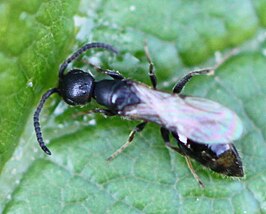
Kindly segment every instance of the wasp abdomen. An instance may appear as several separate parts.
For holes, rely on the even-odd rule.
[[[180,136],[176,133],[172,133],[174,137],[177,141],[178,146],[184,154],[196,160],[206,167],[211,169],[216,172],[229,176],[239,177],[243,177],[244,173],[241,159],[235,147],[232,143],[224,144],[202,144]]]

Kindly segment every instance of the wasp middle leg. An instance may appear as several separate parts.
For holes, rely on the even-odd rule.
[[[189,73],[185,76],[175,85],[173,89],[173,93],[180,93],[186,84],[193,76],[200,75],[212,75],[216,69],[220,67],[222,65],[229,59],[233,56],[237,54],[240,51],[237,49],[233,49],[228,53],[223,56],[214,66],[209,68],[205,68],[193,71]]]
[[[129,135],[127,142],[123,145],[115,152],[109,157],[108,156],[107,161],[111,161],[112,160],[121,153],[132,143],[136,133],[139,132],[141,132],[145,127],[147,123],[148,122],[143,122],[139,124],[138,124],[131,132]]]
[[[214,72],[214,68],[206,68],[204,69],[196,70],[189,73],[180,80],[179,81],[174,87],[173,89],[173,93],[175,93],[179,94],[182,90],[186,84],[193,76],[200,75],[209,75],[213,73]]]
[[[156,77],[154,65],[151,59],[147,44],[145,41],[144,47],[144,51],[149,64],[149,76],[154,90],[155,88],[156,90],[157,84],[157,79]]]

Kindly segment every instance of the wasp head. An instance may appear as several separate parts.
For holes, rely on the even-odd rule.
[[[94,87],[94,83],[95,85],[94,79],[91,74],[88,73],[78,69],[73,69],[66,74],[61,77],[59,81],[59,84],[58,89],[59,93],[67,104],[72,105],[83,105],[89,102],[90,102],[93,93]]]

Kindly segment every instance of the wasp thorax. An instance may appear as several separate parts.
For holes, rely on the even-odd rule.
[[[75,69],[70,71],[60,79],[59,84],[59,92],[65,102],[71,105],[83,105],[89,102],[91,99],[94,86],[94,79],[90,74],[78,69]]]

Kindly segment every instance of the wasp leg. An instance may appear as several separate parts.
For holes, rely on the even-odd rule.
[[[188,167],[190,170],[190,171],[195,179],[199,184],[201,188],[205,188],[205,185],[204,184],[196,173],[191,162],[190,158],[188,156],[184,156]]]
[[[102,68],[91,63],[87,61],[83,60],[83,62],[91,66],[98,72],[109,76],[113,78],[114,79],[121,80],[125,78],[117,71],[115,71],[107,69],[102,69]]]
[[[203,75],[201,74],[209,75],[213,74],[215,70],[223,64],[229,59],[233,56],[237,54],[238,54],[239,50],[237,49],[233,49],[228,53],[223,56],[214,66],[210,68],[206,68],[193,71],[189,73],[184,77],[175,85],[173,89],[173,93],[180,93],[186,84],[193,76],[198,75]]]
[[[186,155],[184,153],[180,148],[175,146],[171,145],[170,140],[170,132],[166,129],[162,127],[161,128],[161,133],[162,137],[164,140],[166,147],[170,148],[184,156],[188,167],[190,170],[190,171],[197,182],[199,183],[200,187],[204,188],[205,186],[204,184],[196,173],[191,162],[190,158]]]
[[[154,90],[155,88],[156,90],[157,84],[157,79],[155,73],[154,65],[151,59],[147,44],[145,41],[144,48],[145,54],[149,64],[149,76]]]
[[[110,117],[108,116],[113,116],[117,115],[117,113],[112,111],[108,109],[101,109],[95,108],[97,109],[93,109],[86,112],[81,112],[74,114],[74,118],[78,118],[77,117],[89,114],[99,113],[102,114],[102,115],[108,117],[106,116]]]
[[[141,132],[144,128],[147,123],[148,122],[143,122],[139,124],[131,131],[131,133],[129,135],[127,142],[123,145],[115,152],[109,157],[108,156],[107,161],[111,161],[112,160],[127,148],[133,141],[134,137],[136,133],[137,132]]]
[[[204,75],[212,74],[214,72],[214,68],[206,68],[204,69],[196,70],[189,73],[185,76],[175,85],[173,89],[173,93],[180,93],[186,84],[193,76],[198,75],[202,75],[206,74]]]
[[[165,146],[181,154],[181,155],[185,155],[179,147],[175,146],[170,143],[170,132],[165,128],[161,127],[161,129],[160,129],[162,137],[165,143]]]
[[[116,113],[115,112],[108,109],[100,109],[96,108],[96,109],[91,110],[88,112],[86,112],[90,114],[91,113],[99,113],[105,116],[114,116],[118,114]]]

